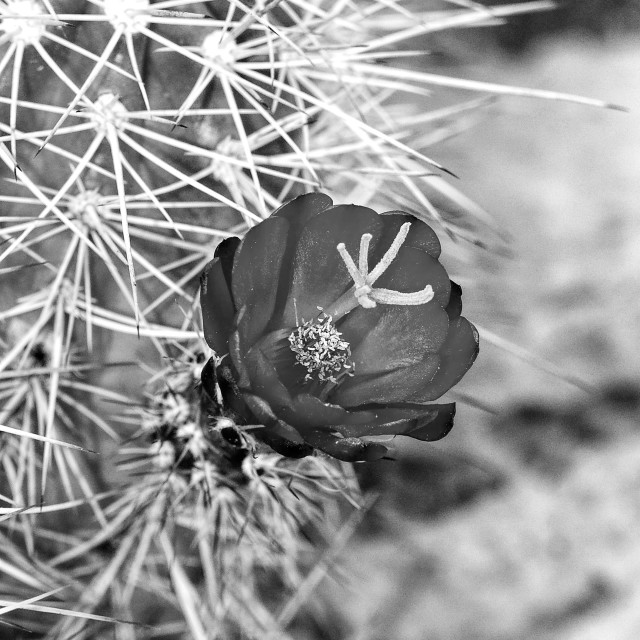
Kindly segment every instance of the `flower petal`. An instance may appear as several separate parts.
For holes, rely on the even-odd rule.
[[[267,402],[276,414],[281,415],[283,410],[291,408],[293,400],[289,392],[279,379],[274,367],[265,356],[261,349],[254,347],[245,354],[243,360],[250,382],[240,390],[259,396]]]
[[[315,396],[303,393],[293,397],[280,378],[280,372],[260,347],[254,346],[243,359],[249,378],[246,389],[267,401],[278,416],[298,429],[311,428],[340,424],[351,421],[350,413],[342,407],[324,402]],[[361,422],[374,419],[374,414],[361,413],[354,419]]]
[[[272,213],[272,217],[285,217],[290,224],[289,240],[296,242],[305,226],[312,218],[333,205],[332,198],[322,193],[314,192],[299,196],[287,202]]]
[[[376,442],[367,442],[358,438],[344,437],[322,430],[316,430],[306,436],[307,441],[315,447],[323,451],[333,457],[347,462],[368,461],[378,460],[386,455],[388,448],[381,444]]]
[[[451,292],[449,302],[445,309],[451,321],[455,320],[460,317],[462,310],[462,290],[460,286],[451,279]]]
[[[332,206],[333,202],[329,196],[315,192],[302,195],[284,204],[270,216],[273,217],[286,219],[289,224],[289,230],[280,271],[278,287],[271,326],[269,328],[273,330],[281,326],[278,321],[281,317],[287,299],[294,266],[294,258],[298,241],[303,230],[310,220]]]
[[[214,253],[214,257],[220,258],[223,271],[225,278],[230,289],[231,289],[232,273],[233,263],[236,252],[241,243],[241,238],[233,236],[223,239],[217,246]]]
[[[217,396],[216,389],[217,383],[215,362],[214,358],[210,358],[203,367],[201,373],[201,382],[203,391],[210,401],[217,404]]]
[[[274,414],[303,433],[310,429],[341,424],[361,424],[375,420],[375,413],[365,411],[351,412],[338,405],[324,402],[315,396],[305,393],[292,397],[288,389],[281,381],[277,369],[260,348],[254,346],[242,359],[250,382],[243,388],[246,393],[258,396],[267,402]]]
[[[374,288],[384,288],[406,293],[422,290],[427,285],[431,285],[434,292],[434,301],[444,308],[449,302],[451,286],[449,278],[443,266],[434,258],[422,250],[403,245],[389,267],[374,283]]]
[[[238,388],[248,388],[250,381],[248,371],[244,361],[241,345],[239,333],[236,328],[231,335],[229,341],[229,359],[234,371],[234,380],[236,381]],[[243,307],[237,315],[238,316],[242,316],[245,308]]]
[[[456,409],[455,403],[436,405],[398,405],[398,407],[382,407],[377,412],[376,423],[370,423],[366,425],[346,425],[336,426],[335,429],[347,437],[358,437],[388,435],[402,435],[412,437],[424,441],[434,441],[445,437],[452,428]],[[372,407],[367,407],[367,412],[373,411]]]
[[[433,405],[429,414],[422,417],[407,421],[402,432],[398,435],[403,435],[423,441],[436,441],[445,437],[453,428],[456,409],[456,403],[451,403],[440,405]]]
[[[268,323],[274,310],[279,281],[279,275],[287,239],[289,225],[286,219],[279,217],[267,219],[248,231],[234,257],[232,281],[232,293],[236,308],[246,307],[244,315],[238,324],[241,342],[243,350],[247,351],[258,338]]]
[[[225,356],[215,368],[215,380],[211,380],[211,371],[206,371],[206,366],[203,370],[202,377],[203,388],[207,390],[208,395],[213,398],[215,403],[218,404],[217,391],[221,392],[222,398],[222,405],[225,415],[229,415],[240,424],[247,424],[255,420],[248,408],[244,400],[236,382],[237,376],[237,372],[231,361],[229,356]]]
[[[441,253],[441,244],[434,230],[424,222],[405,212],[399,211],[388,211],[380,214],[380,215],[389,217],[384,219],[385,228],[383,246],[389,246],[399,231],[402,224],[407,222],[411,223],[411,228],[403,246],[409,246],[423,250],[437,260]]]
[[[338,243],[344,243],[349,253],[357,259],[360,246],[360,238],[365,233],[371,233],[375,239],[380,236],[383,226],[382,218],[371,209],[354,205],[339,205],[330,208],[312,218],[303,229],[295,253],[291,283],[280,326],[296,326],[296,316],[299,321],[312,319],[318,315],[318,307],[327,308],[341,296],[354,283],[336,249]],[[297,315],[293,305],[296,300]]]
[[[301,458],[313,454],[313,447],[309,444],[303,441],[299,442],[293,441],[289,436],[289,426],[280,421],[275,425],[273,425],[267,429],[260,430],[259,436],[261,440],[278,453],[284,456],[292,458]]]
[[[392,371],[364,376],[356,375],[352,378],[345,379],[330,397],[331,401],[339,405],[347,407],[356,407],[374,402],[380,403],[391,402],[402,402],[406,400],[413,394],[419,392],[429,385],[439,368],[440,359],[437,354],[431,353],[423,357],[422,361],[414,365],[398,368]]]
[[[273,367],[276,376],[288,390],[293,393],[301,389],[305,383],[306,368],[298,363],[288,338],[291,332],[291,328],[283,328],[265,333],[253,347],[257,348]]]
[[[343,338],[350,343],[356,376],[387,371],[420,363],[428,352],[435,353],[441,348],[446,339],[449,326],[448,315],[434,300],[422,305],[378,305],[371,309],[359,307],[350,312],[337,326]]]
[[[429,385],[422,390],[410,396],[410,400],[416,402],[424,402],[437,399],[457,383],[472,365],[478,353],[479,347],[479,339],[477,330],[466,318],[461,317],[451,323],[447,339],[443,347],[440,351],[441,365],[439,370]]]
[[[249,408],[258,420],[265,428],[255,432],[258,437],[278,453],[285,456],[295,458],[305,457],[313,452],[313,447],[309,445],[295,429],[275,416],[266,402],[260,398],[251,394],[245,394],[245,400]]]
[[[224,274],[221,258],[217,257],[206,265],[201,277],[200,300],[202,313],[204,337],[208,345],[220,356],[229,351],[228,339],[233,327],[233,322],[235,310],[227,280]]]
[[[293,404],[282,413],[285,420],[306,434],[306,429],[343,424],[359,423],[363,424],[376,418],[374,414],[364,411],[356,413],[348,411],[340,405],[324,402],[311,394],[300,394],[293,399]]]

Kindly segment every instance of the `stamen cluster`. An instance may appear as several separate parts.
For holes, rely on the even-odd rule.
[[[323,312],[320,321],[310,320],[297,327],[288,337],[291,349],[296,355],[296,361],[307,369],[305,381],[313,380],[312,374],[317,374],[319,381],[338,382],[334,374],[342,370],[348,374],[353,375],[349,370],[354,367],[350,361],[351,351],[349,343],[341,338],[341,334],[332,323],[332,317]]]

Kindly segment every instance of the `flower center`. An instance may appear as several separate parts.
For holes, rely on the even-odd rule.
[[[288,338],[291,350],[296,354],[296,362],[306,368],[305,382],[313,380],[312,374],[316,374],[320,381],[337,382],[336,374],[352,375],[353,364],[351,360],[351,351],[349,343],[341,338],[341,334],[332,323],[332,317],[322,312],[322,317],[317,321],[311,320],[297,326]]]

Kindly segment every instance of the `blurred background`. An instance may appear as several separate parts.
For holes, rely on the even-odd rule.
[[[639,3],[632,1],[566,2],[556,11],[510,18],[507,25],[482,29],[451,30],[419,43],[431,51],[428,67],[464,78],[573,93],[627,106],[629,114],[568,104],[506,97],[492,103],[430,150],[430,154],[461,177],[457,186],[493,215],[498,227],[509,235],[508,252],[472,250],[462,244],[443,252],[445,264],[463,286],[465,315],[513,345],[482,343],[480,357],[457,389],[469,401],[460,403],[455,429],[445,440],[425,447],[405,446],[396,463],[382,462],[360,468],[365,486],[381,493],[360,535],[344,552],[351,598],[339,608],[349,611],[350,640],[540,640],[631,640],[640,637],[640,304],[640,114]],[[329,598],[335,589],[329,582],[325,587]]]

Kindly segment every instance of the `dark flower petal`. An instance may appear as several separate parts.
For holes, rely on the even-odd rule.
[[[434,292],[433,300],[443,308],[448,304],[450,296],[450,280],[444,267],[434,258],[425,252],[411,247],[402,246],[397,255],[388,268],[374,284],[374,288],[386,288],[405,293],[421,290],[427,285],[431,285]]]
[[[279,325],[292,327],[296,325],[295,299],[299,322],[312,319],[318,315],[318,307],[327,308],[339,298],[353,283],[345,265],[336,248],[339,243],[344,243],[348,251],[357,262],[361,236],[366,232],[372,233],[374,240],[380,236],[383,226],[382,218],[371,209],[354,205],[340,205],[328,209],[311,219],[303,229],[295,253],[291,284],[281,320]]]
[[[308,434],[307,439],[313,446],[323,451],[333,457],[347,462],[368,461],[378,460],[386,455],[388,451],[387,447],[377,442],[368,442],[358,438],[344,437],[321,430],[316,430]]]
[[[272,410],[294,427],[300,429],[306,429],[337,424],[348,423],[352,421],[363,422],[374,419],[374,415],[361,412],[355,417],[342,407],[324,402],[318,398],[309,394],[302,394],[292,397],[289,391],[279,378],[277,370],[261,349],[254,347],[246,355],[244,360],[250,380],[248,387],[251,391],[265,400],[271,406]]]
[[[298,241],[303,230],[310,220],[332,206],[333,202],[329,196],[321,193],[309,193],[298,197],[286,203],[274,212],[271,217],[285,218],[289,224],[289,230],[280,273],[278,287],[272,320],[269,326],[271,330],[278,328],[280,319],[287,300],[294,267],[294,258]]]
[[[408,397],[408,401],[423,402],[437,399],[457,383],[472,365],[478,353],[479,347],[479,339],[477,330],[466,318],[461,317],[451,323],[447,339],[443,347],[440,351],[441,367],[432,381],[425,389]]]
[[[329,208],[333,205],[332,198],[322,193],[314,192],[299,196],[286,203],[272,213],[271,217],[282,217],[286,218],[290,225],[289,238],[289,242],[297,242],[302,230],[311,219],[323,211]]]
[[[445,309],[451,321],[455,320],[460,317],[462,310],[462,289],[458,284],[451,280],[451,292],[449,302]]]
[[[330,397],[331,401],[339,405],[347,407],[355,407],[373,402],[401,402],[413,393],[417,393],[429,385],[439,368],[440,360],[438,354],[430,353],[423,357],[422,361],[417,364],[399,368],[389,372],[362,376],[358,375],[344,380]]]
[[[244,398],[247,405],[260,424],[264,425],[265,429],[260,429],[256,434],[259,438],[277,452],[288,457],[299,458],[304,457],[312,453],[313,449],[292,426],[279,419],[273,412],[270,406],[262,398],[246,392]]]
[[[240,392],[237,381],[241,378],[237,370],[233,364],[230,355],[226,355],[218,364],[215,368],[216,381],[210,379],[210,373],[206,367],[203,369],[202,376],[203,387],[208,390],[209,395],[215,399],[215,387],[216,382],[222,395],[225,412],[229,412],[244,425],[253,418]]]
[[[427,352],[435,353],[439,351],[447,337],[449,325],[448,316],[434,300],[422,305],[378,305],[371,309],[359,307],[350,312],[337,326],[343,337],[351,345],[352,357],[355,367],[356,379],[361,375],[392,370],[421,363]]]
[[[453,427],[456,410],[456,403],[451,403],[442,405],[435,405],[430,416],[414,419],[412,427],[407,424],[400,434],[423,441],[435,441],[443,438],[450,432]]]
[[[279,420],[269,403],[262,398],[252,393],[244,391],[243,395],[243,399],[259,423],[267,427],[275,426]],[[301,439],[300,435],[296,432],[293,436],[294,441],[300,441]]]
[[[441,251],[441,244],[434,230],[424,222],[405,212],[399,211],[388,211],[380,214],[380,215],[389,217],[384,219],[385,227],[385,239],[381,246],[389,246],[399,231],[402,224],[407,222],[411,223],[411,229],[403,245],[420,249],[426,252],[434,258],[439,258]]]
[[[346,425],[336,426],[335,429],[347,437],[358,437],[388,435],[400,435],[407,436],[424,441],[433,441],[443,438],[452,428],[456,408],[454,403],[436,405],[412,405],[408,404],[404,406],[400,405],[396,408],[390,407],[381,407],[377,412],[377,422],[364,425]],[[373,411],[372,407],[367,407],[367,412]]]
[[[276,370],[259,348],[253,347],[244,357],[244,362],[249,378],[249,382],[245,388],[251,393],[260,397],[266,401],[279,416],[285,410],[291,410],[293,399],[287,389],[279,379]]]
[[[254,345],[271,364],[277,377],[287,389],[294,393],[302,389],[304,385],[304,378],[307,372],[305,368],[296,362],[295,353],[290,349],[290,344],[287,338],[291,332],[291,328],[284,328],[273,331],[266,334]]]
[[[241,239],[238,237],[232,236],[221,241],[215,249],[214,256],[220,258],[223,271],[225,278],[230,289],[231,289],[231,283],[233,263],[236,252],[241,243]]]
[[[208,345],[220,356],[228,352],[228,338],[233,328],[233,322],[235,310],[229,287],[222,268],[221,258],[217,257],[207,264],[201,276],[200,298],[203,321],[204,336]]]
[[[210,358],[205,364],[201,372],[201,382],[203,390],[208,397],[210,401],[215,402],[217,401],[216,387],[217,379],[215,363],[214,358]]]
[[[232,333],[229,339],[229,357],[237,375],[236,379],[238,387],[243,388],[248,388],[250,381],[247,369],[244,362],[239,333],[236,328]],[[242,316],[246,308],[242,308],[237,315]]]
[[[339,405],[323,401],[314,395],[302,393],[293,397],[279,378],[276,369],[260,348],[254,347],[242,359],[249,381],[246,386],[247,393],[259,396],[271,407],[272,412],[306,435],[307,430],[319,427],[347,424],[362,424],[376,422],[376,411],[350,411]],[[387,419],[395,419],[395,414]]]
[[[283,412],[283,417],[294,426],[302,431],[304,429],[348,423],[363,424],[375,418],[374,414],[365,411],[359,412],[350,412],[341,406],[325,402],[310,394],[300,394],[295,397],[290,410]]]
[[[279,217],[267,219],[248,231],[235,255],[233,267],[232,292],[236,308],[247,307],[238,325],[242,347],[246,351],[256,341],[268,323],[274,310],[281,266],[288,233],[288,223],[286,219]]]
[[[279,427],[285,423],[279,422],[278,424],[267,429],[261,430],[259,436],[261,440],[276,452],[284,456],[291,458],[302,458],[312,454],[315,448],[304,441],[300,442],[294,442],[281,433]]]

